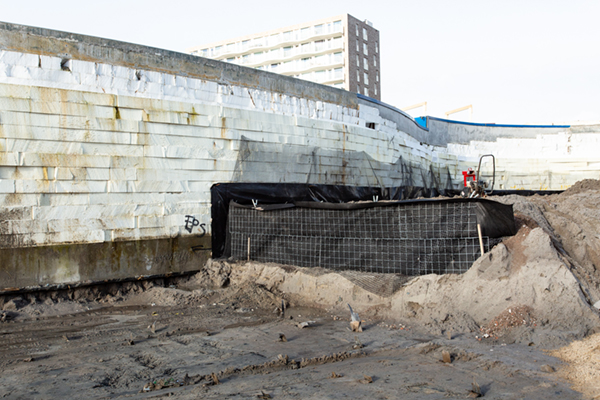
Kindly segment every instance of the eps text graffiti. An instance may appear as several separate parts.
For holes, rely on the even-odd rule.
[[[206,233],[205,223],[200,223],[200,221],[193,216],[191,215],[186,215],[185,218],[185,225],[184,227],[190,234],[196,226],[197,227],[202,230],[202,234],[198,237],[203,237]]]

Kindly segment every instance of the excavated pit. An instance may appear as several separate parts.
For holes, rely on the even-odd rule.
[[[341,271],[254,262],[209,261],[198,274],[150,281],[138,281],[59,290],[9,294],[1,296],[0,386],[5,397],[70,397],[83,393],[92,397],[121,397],[175,396],[179,398],[220,397],[246,398],[267,395],[277,398],[324,396],[430,398],[465,397],[475,379],[486,397],[567,398],[592,398],[597,394],[595,368],[599,330],[600,275],[598,268],[600,221],[600,186],[597,181],[583,181],[560,195],[523,197],[507,196],[492,199],[514,205],[519,232],[496,245],[463,274],[431,274],[414,277],[371,272]],[[348,303],[359,313],[364,332],[350,332]],[[312,320],[311,327],[300,329],[295,324]],[[450,355],[450,364],[442,362],[445,351]],[[282,299],[286,306],[285,316],[281,316]]]

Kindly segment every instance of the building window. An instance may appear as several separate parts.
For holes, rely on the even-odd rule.
[[[291,41],[292,39],[292,31],[288,31],[283,33],[283,40],[286,41]]]
[[[301,46],[301,52],[304,53],[309,52],[310,48],[310,43],[303,43]]]
[[[376,71],[376,81],[379,82],[379,73],[380,72]]]
[[[292,55],[292,51],[293,47],[292,46],[288,46],[283,48],[283,53],[284,57],[288,57]]]
[[[360,93],[360,85],[357,84],[357,93]]]
[[[334,21],[333,24],[333,30],[336,31],[341,30],[342,24],[342,22],[340,21]]]
[[[364,73],[364,78],[363,83],[366,85],[370,84],[369,83],[368,78],[368,74],[366,73]]]
[[[279,43],[279,34],[274,34],[269,37],[269,46],[271,46]]]
[[[235,57],[230,57],[232,58],[227,58],[227,59],[226,61],[231,63],[235,61]]]
[[[214,55],[216,56],[220,55],[220,54],[222,50],[222,46],[218,46],[216,47],[215,47],[214,51]]]
[[[378,52],[378,42],[375,42],[375,50],[377,54]]]
[[[288,72],[293,70],[293,61],[288,61],[281,64],[281,71],[284,72]]]
[[[264,42],[263,38],[261,37],[257,38],[254,38],[252,41],[252,47],[262,47]]]
[[[374,87],[374,93],[376,97],[378,93],[377,86]]]
[[[363,27],[363,38],[366,42],[368,39],[367,32],[366,28]]]
[[[314,31],[315,35],[320,35],[324,33],[324,31],[323,24],[319,24],[321,25],[317,25],[314,27]]]
[[[308,27],[306,28],[302,28],[300,32],[301,36],[301,39],[304,39],[308,37],[309,35],[309,29]]]
[[[359,37],[359,26],[360,25],[356,24],[356,36]]]
[[[368,47],[366,43],[363,43],[363,53],[364,55],[368,55]]]
[[[226,52],[233,52],[235,49],[235,43],[230,43],[226,45]]]
[[[323,40],[318,40],[320,41],[315,41],[315,50],[316,52],[320,52],[320,51],[324,50],[325,46],[325,41]]]
[[[365,96],[369,96],[369,92],[368,88],[365,87],[364,90],[364,94]]]
[[[363,59],[364,69],[364,70],[368,71],[368,60],[369,59],[365,58]]]
[[[359,52],[360,50],[359,44],[359,40],[357,38],[356,43],[356,51]]]
[[[356,55],[356,64],[357,68],[360,68],[360,56],[358,55]]]
[[[377,67],[377,59],[375,55],[373,58],[374,62],[374,66]]]
[[[326,70],[322,70],[320,71],[316,71],[315,74],[315,81],[318,82],[322,82],[326,80],[325,71]]]
[[[356,73],[357,71],[357,82],[360,82],[360,71],[357,70]]]
[[[330,47],[333,48],[343,48],[343,42],[341,37],[336,37],[338,38],[333,38],[330,43]]]

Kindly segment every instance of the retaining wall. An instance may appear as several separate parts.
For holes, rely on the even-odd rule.
[[[407,185],[459,188],[464,168],[476,166],[480,154],[497,154],[497,188],[564,189],[583,177],[599,178],[600,159],[590,151],[600,138],[597,128],[576,132],[569,128],[549,131],[502,134],[501,127],[471,141],[464,135],[453,144],[453,136],[435,127],[424,129],[403,113],[350,92],[199,57],[115,41],[0,22],[0,259],[0,288],[171,273],[198,269],[210,253],[210,186],[220,182],[277,182],[389,187]]]

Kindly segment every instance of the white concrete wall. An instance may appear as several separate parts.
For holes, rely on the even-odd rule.
[[[492,142],[473,141],[467,145],[455,144],[448,144],[448,152],[456,155],[493,154],[497,159],[497,167],[498,189],[565,190],[578,180],[589,178],[594,179],[600,179],[600,156],[598,150],[600,146],[600,132],[573,133],[568,129],[563,132],[550,135],[538,135],[534,138],[499,138]]]
[[[389,167],[401,157],[403,161],[449,171],[456,186],[462,179],[460,172],[470,166],[475,167],[480,154],[495,153],[498,160],[499,182],[504,188],[559,189],[567,187],[582,177],[598,177],[600,159],[590,150],[597,147],[599,134],[563,134],[532,139],[500,139],[496,141],[444,147],[429,146],[396,129],[395,123],[381,118],[375,107],[362,106],[358,109],[252,88],[230,85],[163,72],[150,71],[88,61],[70,60],[61,68],[62,58],[0,50],[0,239],[3,247],[148,239],[191,235],[185,227],[185,215],[193,215],[210,230],[210,186],[218,182],[230,182],[234,173],[242,136],[254,142],[318,148],[332,155],[331,165],[343,164],[344,153],[364,152],[375,164],[371,171],[353,171],[361,175],[352,182],[389,186],[394,184]],[[264,159],[264,172],[253,175],[255,181],[305,183],[307,174],[299,160],[291,160],[283,172],[280,161]],[[329,176],[324,183],[345,184],[345,178]],[[376,122],[377,130],[365,128],[365,122]]]

